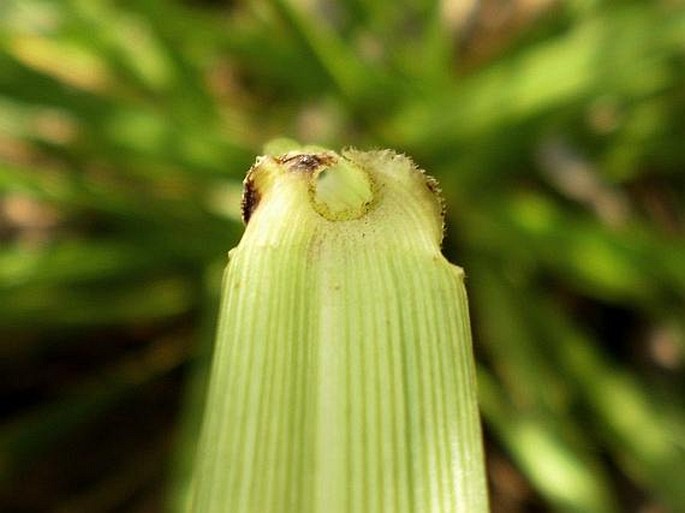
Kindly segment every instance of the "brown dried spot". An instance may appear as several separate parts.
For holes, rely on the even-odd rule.
[[[441,211],[442,216],[444,217],[446,213],[446,206],[439,183],[435,178],[429,175],[424,172],[423,174],[424,176],[425,184],[428,189],[434,196],[440,205]]]
[[[441,190],[439,184],[439,182],[433,177],[429,175],[424,173],[424,175],[425,183],[427,187],[432,193],[436,195],[440,195],[441,194]]]
[[[295,154],[293,155],[287,155],[279,157],[278,159],[280,163],[287,166],[290,171],[308,172],[312,172],[319,168],[319,167],[332,165],[335,161],[333,156],[325,154]]]
[[[440,210],[440,216],[442,224],[442,236],[444,239],[445,231],[445,221],[447,210],[446,203],[442,194],[442,190],[437,180],[423,171],[421,171],[423,175],[425,185],[430,192],[438,203]]]
[[[241,206],[241,213],[243,222],[247,224],[254,210],[257,206],[261,198],[251,173],[245,178]]]

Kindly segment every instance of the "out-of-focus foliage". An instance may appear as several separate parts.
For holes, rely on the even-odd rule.
[[[180,510],[197,414],[177,420],[179,388],[202,390],[203,355],[211,338],[221,266],[241,231],[238,215],[241,179],[265,141],[281,135],[330,146],[389,147],[408,153],[441,181],[448,206],[447,256],[466,268],[480,369],[479,381],[486,432],[494,512],[685,512],[685,5],[683,1],[442,1],[276,0],[221,2],[154,0],[3,0],[0,4],[0,341],[3,422],[0,426],[0,510],[8,512],[163,511],[163,496],[172,496],[170,509]],[[173,451],[178,462],[173,493],[161,490]],[[187,394],[191,412],[197,392]]]

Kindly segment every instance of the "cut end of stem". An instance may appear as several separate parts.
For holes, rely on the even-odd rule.
[[[259,157],[245,179],[242,209],[246,224],[258,210],[274,222],[273,212],[278,212],[278,216],[294,218],[304,215],[306,219],[334,222],[363,220],[373,213],[373,222],[382,225],[402,223],[404,230],[415,224],[417,230],[432,234],[438,247],[442,238],[443,213],[441,198],[435,181],[416,167],[409,158],[390,151],[376,151],[364,152],[351,149],[338,153],[315,146],[294,147],[289,145],[288,151],[275,156],[269,155]]]

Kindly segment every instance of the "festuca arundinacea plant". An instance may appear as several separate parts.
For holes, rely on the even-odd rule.
[[[221,311],[206,408],[193,478],[190,512],[199,513],[487,513],[486,483],[467,302],[461,269],[449,263],[442,254],[443,208],[436,182],[417,168],[409,158],[390,151],[345,150],[339,154],[322,148],[305,146],[258,158],[244,180],[243,217],[247,227],[237,247],[231,250],[223,284]]]

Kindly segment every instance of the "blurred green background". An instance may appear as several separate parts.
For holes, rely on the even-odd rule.
[[[11,513],[181,512],[226,253],[240,237],[239,204],[242,177],[266,141],[281,135],[328,146],[387,147],[406,153],[441,181],[449,208],[445,254],[466,269],[478,361],[493,512],[685,513],[685,3],[681,0],[623,1],[479,0],[233,0],[1,0],[0,13],[0,511]]]

